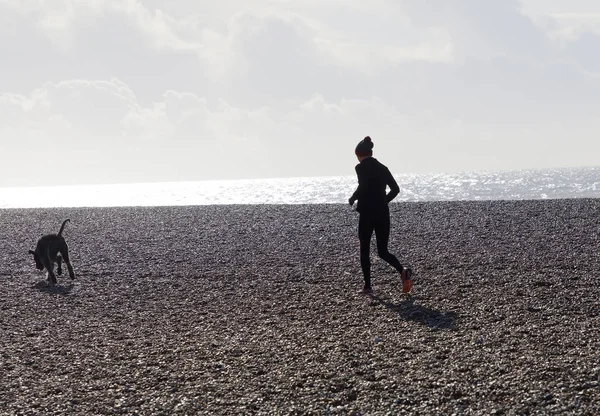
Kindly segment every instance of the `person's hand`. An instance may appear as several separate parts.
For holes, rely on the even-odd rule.
[[[354,206],[353,205],[355,201],[351,196],[348,201],[350,206]]]

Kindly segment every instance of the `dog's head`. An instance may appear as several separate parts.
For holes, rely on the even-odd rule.
[[[29,250],[29,253],[33,255],[36,264],[36,268],[40,270],[43,270],[44,267],[39,258],[39,257],[35,251],[31,250]]]

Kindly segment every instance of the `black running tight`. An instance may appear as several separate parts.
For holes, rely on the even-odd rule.
[[[389,212],[384,212],[377,214],[361,214],[359,220],[359,225],[358,229],[360,244],[360,260],[365,282],[365,287],[371,287],[371,277],[370,270],[371,266],[370,257],[370,244],[373,232],[375,232],[378,252],[378,256],[388,263],[398,271],[402,273],[403,266],[395,256],[388,251],[388,243],[390,231],[390,221]]]

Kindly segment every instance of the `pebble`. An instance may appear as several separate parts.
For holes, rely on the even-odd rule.
[[[373,297],[355,296],[362,283],[356,234],[358,216],[342,205],[240,206],[10,210],[0,211],[0,222],[4,244],[0,273],[0,370],[3,386],[0,397],[4,414],[305,414],[558,414],[569,412],[600,415],[600,403],[597,399],[600,336],[597,330],[600,287],[597,283],[600,206],[599,200],[544,200],[528,201],[391,203],[390,251],[415,270],[412,298],[403,297],[397,274],[372,251]],[[64,232],[78,278],[73,282],[63,275],[55,287],[49,287],[26,253],[43,233],[55,232],[65,217],[71,219]]]

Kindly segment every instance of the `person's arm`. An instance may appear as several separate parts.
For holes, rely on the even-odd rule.
[[[390,192],[386,194],[386,199],[388,203],[392,201],[399,193],[400,190],[398,184],[389,170],[390,169],[386,169],[387,171],[387,178],[386,183],[389,187],[390,188]]]
[[[353,205],[356,200],[360,199],[361,196],[364,192],[364,188],[365,186],[360,167],[358,164],[355,168],[356,174],[357,172],[358,182],[358,187],[349,199],[349,205]]]

